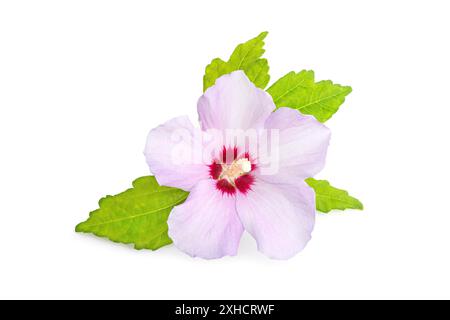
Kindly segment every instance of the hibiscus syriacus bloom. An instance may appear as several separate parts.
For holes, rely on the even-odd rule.
[[[191,192],[185,202],[173,208],[168,220],[169,234],[176,247],[190,255],[209,259],[236,254],[244,229],[255,238],[260,251],[273,259],[287,259],[303,249],[311,237],[315,219],[315,193],[303,180],[312,177],[323,168],[330,137],[330,131],[312,116],[306,116],[291,108],[276,108],[270,95],[253,84],[241,70],[221,77],[204,94],[198,101],[198,111],[201,129],[195,128],[187,117],[176,118],[152,130],[148,136],[145,152],[148,165],[160,184],[182,189]],[[243,132],[257,139],[226,139],[221,141],[218,137],[228,136],[230,132]]]

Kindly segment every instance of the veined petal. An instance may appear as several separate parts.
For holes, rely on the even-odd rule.
[[[286,259],[291,257],[303,249],[311,237],[315,219],[315,198],[314,191],[302,181],[302,182],[295,185],[276,185],[257,180],[250,191],[246,194],[237,194],[236,207],[239,216],[245,229],[256,239],[259,251],[272,258],[279,259]]]
[[[296,110],[289,108],[280,108],[270,115],[265,124],[265,128],[269,137],[270,152],[262,152],[259,156],[260,168],[258,172],[259,177],[266,181],[274,183],[296,183],[316,174],[324,167],[326,155],[331,133],[330,130],[312,116],[303,115]],[[271,129],[274,132],[278,139],[271,138]]]
[[[207,259],[219,258],[229,254],[231,256],[236,255],[243,230],[243,227],[235,210],[236,200],[233,196],[224,195],[216,189],[215,182],[211,179],[201,181],[193,188],[186,201],[173,209],[168,219],[169,231],[169,235],[173,241],[176,247],[194,257],[199,257]]]
[[[195,128],[189,120],[187,116],[182,116],[171,120],[149,132],[145,149],[145,156],[150,169],[155,176],[159,184],[183,189],[188,191],[199,181],[209,177],[209,168],[202,160],[202,133],[200,129]]]
[[[228,129],[238,129],[242,130],[253,129],[262,129],[265,121],[275,108],[273,101],[270,95],[264,91],[256,87],[247,77],[243,71],[236,71],[216,79],[216,84],[207,89],[203,96],[198,100],[198,112],[202,130],[213,129],[223,130]]]

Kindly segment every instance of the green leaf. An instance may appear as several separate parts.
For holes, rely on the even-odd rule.
[[[167,221],[169,214],[174,206],[182,203],[187,198],[188,193],[179,189],[161,186],[157,182],[153,176],[147,176],[136,179],[133,183],[133,188],[127,190],[115,196],[107,196],[99,201],[100,208],[90,213],[90,217],[85,221],[76,226],[76,232],[92,233],[101,237],[106,237],[115,242],[130,244],[133,243],[136,249],[150,249],[155,250],[172,242],[168,235],[168,228]]]
[[[324,122],[331,118],[332,115],[337,112],[341,104],[345,101],[345,97],[352,91],[351,87],[338,85],[328,80],[326,81],[314,82],[314,75],[313,71],[308,71],[304,70],[298,73],[291,72],[287,74],[274,83],[267,91],[271,94],[274,101],[277,107],[288,107],[299,110],[303,114],[313,115],[319,122]]]
[[[203,82],[203,89],[204,91],[215,83],[216,79],[225,74],[238,70],[243,70],[252,82],[253,81],[257,87],[264,89],[267,85],[270,79],[269,73],[269,66],[267,60],[260,57],[265,53],[264,46],[264,39],[268,34],[267,32],[263,32],[256,37],[244,43],[239,44],[235,49],[227,62],[224,61],[219,58],[213,59],[211,63],[206,67]]]
[[[203,79],[203,85],[204,91],[215,83],[216,79],[225,74],[227,74],[231,72],[232,71],[228,63],[219,58],[215,58],[217,59],[213,59],[211,63],[206,67],[205,72]]]
[[[267,85],[270,79],[269,71],[269,67],[267,59],[259,59],[252,64],[245,70],[246,74],[250,81],[251,81],[258,87],[264,89]]]
[[[316,194],[316,209],[322,212],[327,213],[334,209],[344,210],[347,209],[363,209],[363,204],[357,199],[349,195],[347,191],[340,189],[331,186],[329,182],[325,180],[317,180],[313,178],[309,178],[305,180],[309,186],[313,188]]]
[[[295,104],[298,99],[298,96],[305,93],[305,91],[309,90],[314,84],[314,72],[309,70],[304,70],[298,73],[292,72],[288,73],[277,81],[267,90],[271,95],[275,104],[278,106],[285,106]]]
[[[233,52],[229,59],[228,63],[233,70],[244,70],[259,59],[265,51],[263,48],[264,44],[264,40],[268,33],[269,32],[262,32],[256,37],[244,43],[238,45]]]

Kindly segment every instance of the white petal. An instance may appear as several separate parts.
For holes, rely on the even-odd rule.
[[[190,255],[208,259],[218,258],[228,255],[236,255],[243,230],[243,227],[236,213],[236,199],[230,196],[224,195],[216,189],[214,180],[209,179],[199,182],[192,190],[185,203],[175,207],[168,218],[169,234],[176,247]]]
[[[324,167],[327,150],[331,134],[328,128],[311,116],[306,116],[301,114],[296,110],[289,108],[280,108],[272,113],[265,123],[265,127],[268,131],[269,138],[271,130],[278,135],[278,139],[268,139],[271,152],[262,152],[259,156],[260,168],[258,171],[260,178],[270,182],[279,183],[295,183],[304,179],[315,175]]]
[[[159,184],[183,189],[189,191],[198,181],[209,178],[209,169],[207,164],[203,163],[202,133],[200,129],[195,128],[186,116],[173,119],[154,129],[149,133],[145,150],[146,159],[150,169],[155,176]]]
[[[286,259],[291,257],[303,249],[311,237],[315,219],[315,196],[313,190],[303,182],[297,184],[292,186],[288,185],[275,185],[257,180],[250,190],[246,195],[239,193],[237,196],[236,208],[239,216],[246,230],[256,239],[259,251],[272,258],[279,259]]]
[[[201,125],[203,130],[212,129],[224,130],[227,129],[239,129],[244,130],[251,129],[262,129],[265,121],[275,108],[273,101],[270,95],[263,90],[256,87],[247,77],[243,71],[236,71],[216,79],[216,84],[207,89],[203,96],[198,100],[198,112]]]

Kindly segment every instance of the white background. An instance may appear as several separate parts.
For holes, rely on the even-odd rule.
[[[192,1],[1,1],[0,11],[0,298],[370,298],[450,298],[450,271],[449,148],[450,26],[448,1]],[[140,251],[91,236],[74,233],[74,227],[96,208],[99,197],[127,189],[135,178],[149,173],[142,153],[148,131],[168,119],[187,113],[196,121],[196,102],[201,93],[204,67],[215,57],[227,58],[236,44],[265,31],[269,31],[266,46],[273,81],[291,70],[314,69],[318,79],[328,79],[353,87],[353,92],[337,114],[327,123],[333,133],[326,169],[318,176],[328,179],[336,186],[347,189],[365,204],[365,211],[349,211],[319,216],[312,240],[304,251],[288,261],[273,261],[258,253],[254,241],[248,236],[244,237],[237,257],[210,261],[190,258],[170,245],[156,252]]]

